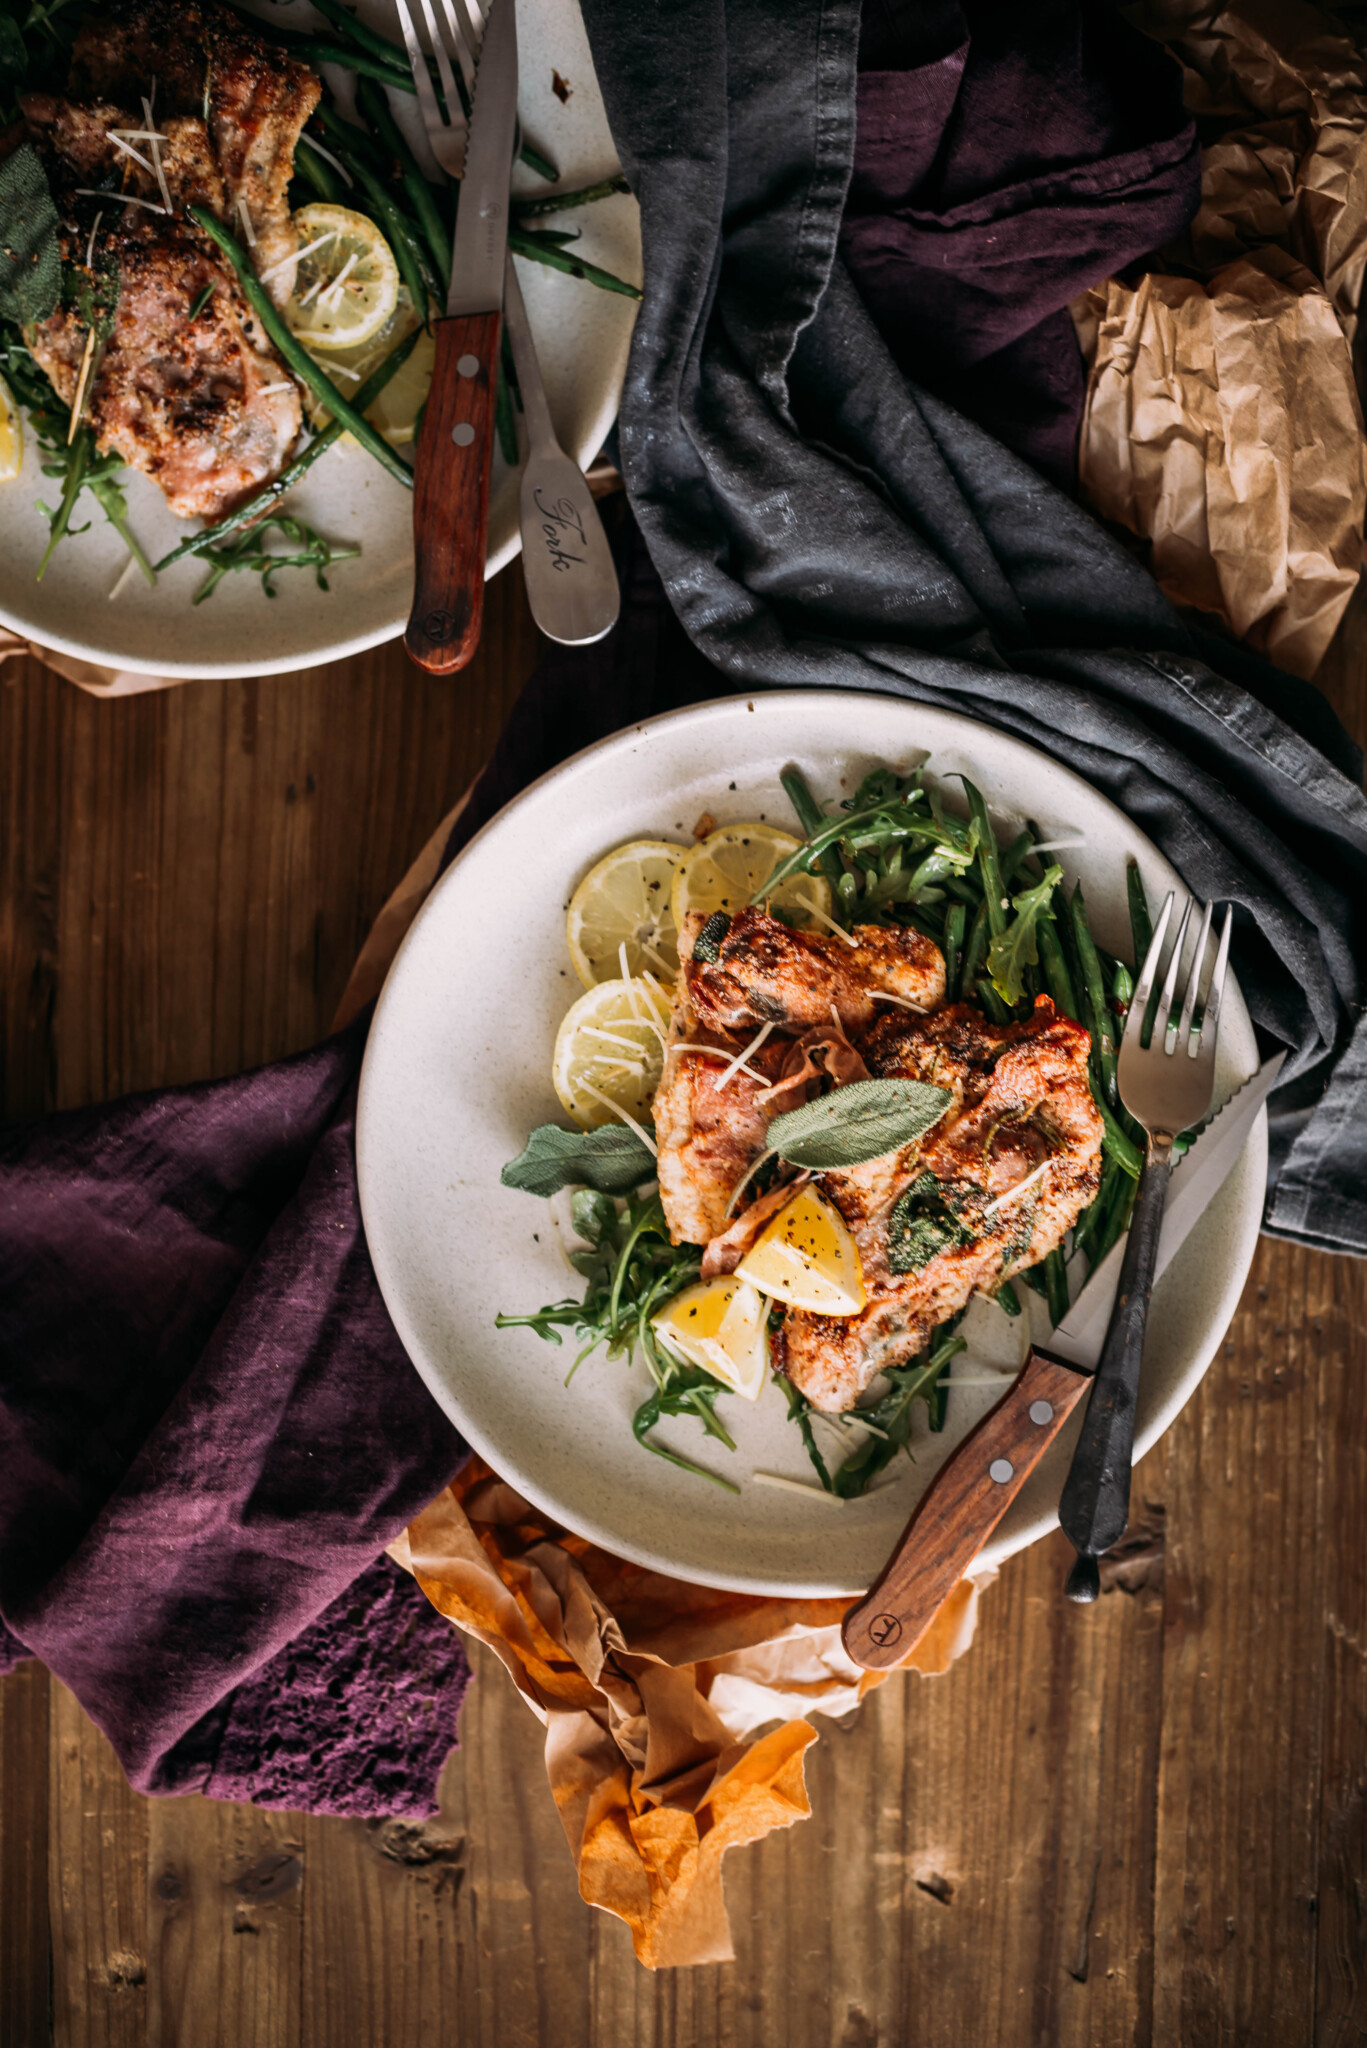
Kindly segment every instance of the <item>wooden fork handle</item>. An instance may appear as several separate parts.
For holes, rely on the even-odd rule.
[[[929,1628],[941,1606],[987,1542],[1037,1464],[1091,1384],[1093,1379],[1033,1349],[1016,1381],[944,1465],[914,1513],[890,1559],[866,1597],[846,1615],[842,1631],[845,1648],[853,1660],[869,1670],[888,1670],[903,1662]]]
[[[490,480],[501,314],[496,311],[439,319],[435,333],[435,364],[416,457],[414,500],[415,590],[405,641],[413,660],[431,673],[453,673],[468,664],[478,644],[482,626]]]

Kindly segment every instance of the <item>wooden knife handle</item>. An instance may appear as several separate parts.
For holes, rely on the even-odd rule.
[[[1016,1381],[946,1462],[917,1508],[884,1569],[865,1598],[846,1615],[842,1631],[845,1648],[853,1660],[867,1669],[888,1670],[904,1661],[928,1629],[946,1598],[983,1548],[1036,1465],[1093,1381],[1091,1375],[1080,1373],[1033,1349]]]
[[[439,319],[435,332],[435,362],[416,458],[414,501],[415,591],[405,642],[413,661],[433,673],[453,673],[468,664],[479,642],[482,625],[490,477],[501,317],[498,311]]]

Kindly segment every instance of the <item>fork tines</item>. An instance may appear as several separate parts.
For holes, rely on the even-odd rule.
[[[1212,1060],[1226,973],[1232,925],[1232,905],[1226,908],[1217,951],[1203,1001],[1200,997],[1200,986],[1215,905],[1205,904],[1178,1019],[1174,1019],[1179,977],[1195,899],[1187,900],[1171,951],[1161,992],[1155,1002],[1153,994],[1175,899],[1171,890],[1166,897],[1134,989],[1123,1041],[1132,1051],[1144,1047],[1172,1055],[1180,1046],[1193,1060],[1204,1052]]]
[[[476,0],[419,0],[446,107],[439,102],[408,0],[394,0],[429,144],[441,169],[454,179],[463,173],[468,124],[465,110],[475,88],[477,54],[482,37],[483,13]]]

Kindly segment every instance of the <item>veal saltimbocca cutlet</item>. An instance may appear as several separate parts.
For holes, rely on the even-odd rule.
[[[276,302],[284,305],[293,290],[296,241],[287,200],[296,142],[321,92],[313,72],[255,35],[214,0],[115,0],[90,11],[76,38],[66,94],[28,94],[21,100],[28,138],[43,159],[60,218],[63,263],[77,287],[30,336],[33,355],[68,407],[79,401],[102,453],[113,451],[157,482],[178,516],[217,519],[280,472],[303,421],[298,386],[253,317],[233,272],[186,209],[199,204],[242,239]],[[107,326],[92,349],[92,327]]]
[[[744,1180],[765,1152],[769,1122],[825,1089],[869,1078],[912,1078],[946,1089],[950,1099],[938,1122],[917,1143],[853,1169],[814,1175],[816,1190],[839,1211],[857,1246],[868,1301],[855,1316],[824,1316],[789,1307],[772,1345],[775,1363],[816,1407],[835,1413],[851,1408],[880,1371],[912,1359],[935,1329],[979,1292],[989,1294],[1057,1246],[1099,1189],[1102,1124],[1088,1082],[1089,1035],[1040,995],[1029,1018],[996,1026],[969,1004],[944,1005],[945,963],[934,942],[909,927],[856,926],[849,936],[793,930],[760,909],[740,912],[708,958],[694,958],[703,920],[687,919],[664,1074],[655,1102],[661,1196],[674,1241],[704,1246],[704,1274],[734,1271],[762,1227],[794,1191],[791,1177],[757,1195]]]

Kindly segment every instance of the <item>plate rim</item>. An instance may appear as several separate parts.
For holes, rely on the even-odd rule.
[[[829,1580],[778,1580],[718,1568],[686,1577],[678,1564],[648,1544],[627,1542],[592,1515],[525,1484],[523,1475],[503,1472],[506,1460],[462,1414],[446,1380],[427,1362],[405,1316],[391,1296],[367,1219],[371,1117],[366,1113],[385,1031],[386,1000],[429,909],[463,862],[495,828],[543,788],[588,759],[650,733],[718,709],[757,702],[797,711],[816,702],[839,703],[856,696],[907,710],[918,701],[888,692],[855,692],[833,688],[761,689],[734,691],[628,723],[566,756],[515,794],[480,827],[433,884],[400,943],[377,998],[358,1082],[355,1143],[359,1208],[369,1256],[382,1297],[408,1361],[471,1450],[551,1520],[618,1557],[688,1583],[734,1592],[781,1598],[860,1598],[868,1587],[837,1587]],[[1133,1456],[1136,1467],[1164,1436],[1201,1385],[1226,1334],[1250,1267],[1261,1230],[1262,1203],[1241,1220],[1219,1303],[1220,1319],[1166,1401],[1138,1435]],[[1169,870],[1179,871],[1143,829],[1073,767],[1012,732],[954,708],[938,705],[927,707],[970,728],[983,728],[1074,780],[1114,811]],[[1035,1543],[1058,1526],[1055,1514],[1045,1514],[1007,1535],[996,1533],[975,1559],[974,1570],[989,1576],[1009,1557]],[[1259,1188],[1265,1186],[1268,1143],[1267,1112],[1262,1108],[1231,1173],[1252,1154]],[[1241,988],[1233,983],[1246,1014]]]

